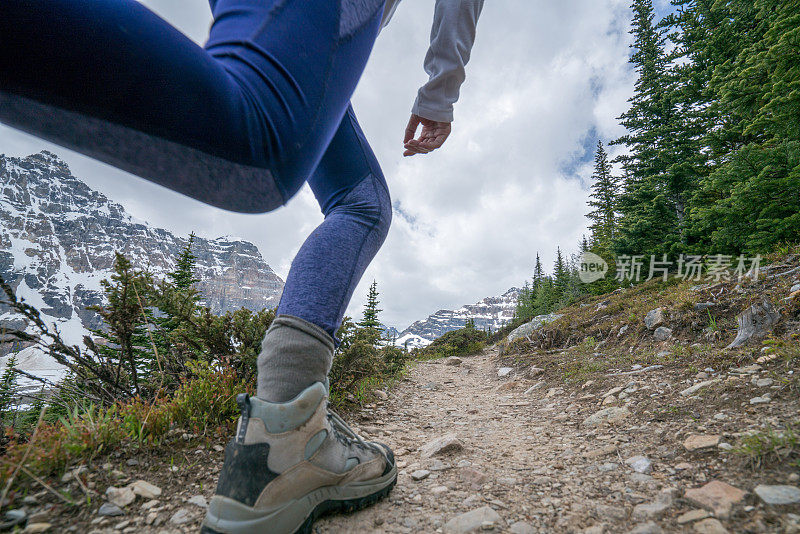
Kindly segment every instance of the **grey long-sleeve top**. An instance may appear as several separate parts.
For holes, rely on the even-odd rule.
[[[453,121],[453,105],[458,100],[461,85],[465,79],[465,67],[469,60],[475,38],[477,22],[485,0],[436,0],[434,18],[431,33],[430,46],[424,61],[424,68],[429,77],[428,82],[419,89],[417,97],[411,112],[429,120],[447,122]],[[387,0],[383,18],[383,27],[388,23],[401,0]]]

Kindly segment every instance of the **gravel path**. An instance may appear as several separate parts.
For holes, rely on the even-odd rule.
[[[800,533],[800,465],[786,464],[754,470],[727,449],[744,433],[762,428],[765,422],[797,421],[798,398],[780,382],[787,372],[779,361],[706,373],[687,370],[685,365],[636,369],[613,375],[592,374],[568,387],[563,381],[543,380],[540,370],[528,367],[504,368],[494,349],[471,357],[417,363],[405,378],[373,404],[366,405],[352,423],[365,437],[388,443],[397,452],[400,481],[388,498],[371,508],[352,515],[328,517],[316,522],[316,533],[445,533],[489,532],[522,534],[557,532],[591,534],[686,532],[717,534],[727,532]],[[54,531],[101,533],[197,533],[206,500],[212,496],[220,468],[222,437],[218,444],[195,447],[190,436],[185,446],[163,451],[166,456],[121,456],[85,474],[87,486],[102,495],[110,484],[122,488],[142,479],[164,490],[154,498],[137,495],[117,518],[97,516],[102,496],[71,517],[44,511],[40,519],[54,522]],[[80,489],[69,481],[64,486],[76,494]],[[789,504],[768,504],[769,500],[789,499]],[[753,404],[756,395],[773,399]]]

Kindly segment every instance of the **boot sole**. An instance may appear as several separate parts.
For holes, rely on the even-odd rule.
[[[350,513],[369,507],[388,495],[397,482],[397,470],[394,466],[390,472],[376,480],[358,484],[320,488],[278,510],[261,515],[258,511],[239,502],[226,497],[216,496],[212,498],[200,534],[254,534],[259,533],[282,534],[312,534],[314,521],[325,515],[340,513]]]

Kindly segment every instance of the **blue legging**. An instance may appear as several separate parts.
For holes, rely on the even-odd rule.
[[[1,0],[0,5],[0,121],[82,153],[209,204],[233,211],[260,214],[286,203],[308,180],[326,218],[305,242],[292,265],[278,311],[314,322],[334,336],[356,284],[385,238],[391,219],[390,200],[382,172],[348,104],[378,32],[384,0],[210,0],[214,19],[205,48],[201,48],[149,10],[132,0]]]

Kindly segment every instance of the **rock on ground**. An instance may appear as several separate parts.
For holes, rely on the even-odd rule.
[[[509,529],[512,534],[535,534],[535,530],[530,524],[520,521],[518,521],[511,525]]]
[[[699,534],[728,534],[728,530],[724,528],[721,522],[713,518],[709,518],[698,522],[693,525],[693,530]]]
[[[652,310],[647,313],[644,320],[645,324],[648,329],[652,330],[659,326],[665,322],[665,320],[662,308],[657,308]]]
[[[762,302],[754,304],[743,312],[737,317],[738,325],[738,330],[737,335],[727,348],[735,348],[743,345],[752,338],[766,331],[780,319],[780,314],[769,301],[765,297]]]
[[[630,411],[625,407],[617,407],[613,406],[611,407],[605,408],[586,418],[583,422],[583,426],[598,426],[605,423],[615,423],[623,420],[630,415]]]
[[[444,530],[445,534],[465,534],[475,532],[482,530],[484,523],[490,522],[496,525],[502,520],[498,513],[488,506],[482,507],[457,516],[449,520],[444,526]]]
[[[717,447],[720,441],[720,435],[700,435],[692,434],[684,441],[683,445],[686,450],[690,452]]]
[[[463,449],[463,443],[460,441],[455,433],[450,433],[426,443],[420,450],[422,459],[433,457],[432,456],[458,451]]]
[[[548,314],[546,315],[540,315],[535,317],[530,321],[522,325],[511,332],[507,338],[508,343],[511,343],[518,339],[524,338],[528,336],[532,333],[546,324],[555,320],[562,316],[558,314]]]
[[[699,488],[690,489],[685,492],[685,498],[691,503],[706,509],[714,513],[717,517],[725,519],[730,516],[733,506],[739,503],[744,499],[746,492],[721,481],[714,480]]]
[[[665,341],[671,338],[673,333],[672,329],[663,326],[659,326],[653,333],[654,338],[659,341]]]
[[[647,504],[637,504],[634,508],[631,516],[633,520],[638,521],[649,519],[656,519],[662,516],[673,504],[672,492],[664,491],[659,493],[654,502]]]
[[[757,496],[764,502],[771,505],[783,505],[800,503],[800,488],[789,485],[758,485],[754,490]]]
[[[685,396],[689,396],[695,393],[701,389],[708,386],[719,382],[719,379],[710,379],[712,380],[707,380],[694,385],[687,388],[681,391],[679,395]]]

